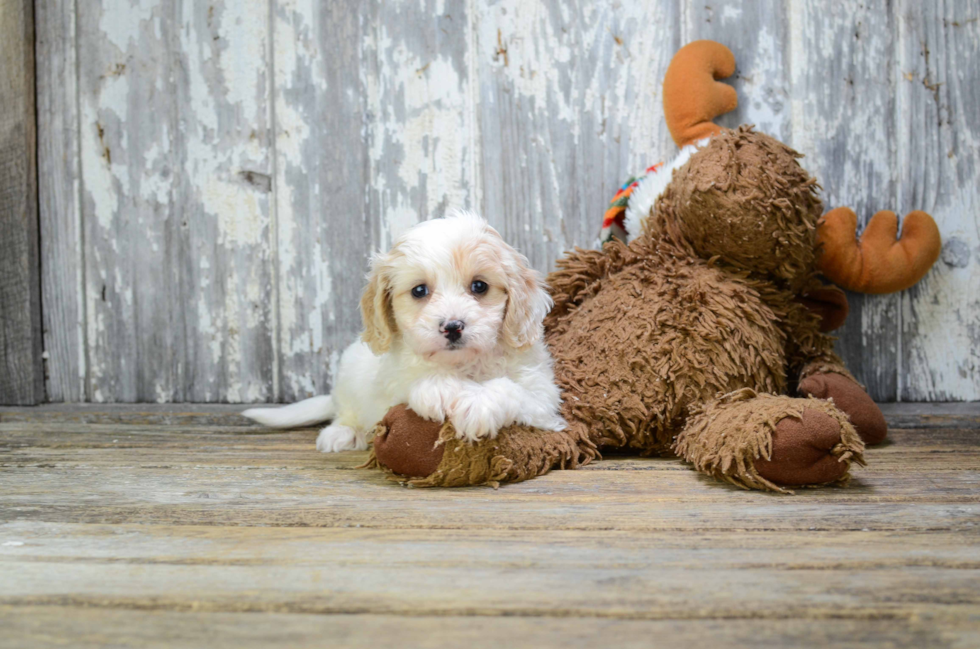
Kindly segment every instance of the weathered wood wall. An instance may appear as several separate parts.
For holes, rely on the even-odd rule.
[[[607,200],[625,176],[674,153],[663,119],[659,89],[668,61],[681,44],[697,38],[719,39],[735,50],[741,108],[722,123],[752,122],[809,154],[804,163],[822,180],[828,205],[851,205],[866,219],[877,209],[926,209],[936,217],[946,241],[942,260],[919,286],[894,297],[851,296],[852,314],[840,340],[842,353],[876,398],[884,400],[977,400],[980,396],[980,13],[976,0],[871,0],[858,4],[825,0],[576,2],[572,0],[421,1],[291,0],[92,0],[37,1],[41,213],[47,391],[53,401],[288,401],[329,389],[330,368],[361,327],[356,307],[368,256],[411,224],[459,205],[479,210],[543,270],[570,246],[592,244]]]
[[[34,46],[33,0],[4,0],[0,5],[0,404],[34,405],[44,399],[42,360],[41,309],[36,159]]]

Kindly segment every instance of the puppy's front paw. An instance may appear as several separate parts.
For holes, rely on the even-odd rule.
[[[507,414],[503,408],[503,404],[495,400],[487,392],[471,391],[465,391],[456,400],[451,417],[458,438],[476,441],[486,438],[494,438],[506,422]]]
[[[426,394],[413,392],[409,399],[408,404],[409,408],[421,417],[428,420],[441,423],[445,420],[446,410],[440,398],[435,394]]]
[[[429,378],[418,381],[409,392],[408,407],[423,418],[440,423],[444,422],[459,389],[458,382],[446,379]]]
[[[325,453],[346,451],[349,450],[365,450],[367,447],[366,443],[359,439],[354,429],[346,426],[333,424],[322,429],[317,438],[316,445],[317,450]]]

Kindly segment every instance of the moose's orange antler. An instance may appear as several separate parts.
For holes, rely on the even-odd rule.
[[[849,208],[841,207],[828,212],[820,221],[816,237],[824,248],[818,265],[827,278],[843,288],[864,293],[880,294],[905,290],[920,280],[937,260],[941,251],[941,238],[937,225],[930,215],[921,211],[910,212],[904,219],[902,237],[897,240],[898,218],[894,212],[880,211],[873,216],[858,242],[856,238],[857,215]]]
[[[735,59],[731,51],[725,46],[711,40],[700,40],[687,44],[677,52],[670,63],[663,82],[663,102],[666,121],[675,143],[680,147],[718,132],[722,128],[712,123],[713,119],[736,108],[738,103],[735,90],[731,86],[716,81],[731,76],[735,70]]]

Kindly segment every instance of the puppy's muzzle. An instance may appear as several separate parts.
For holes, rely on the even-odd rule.
[[[452,320],[447,322],[441,327],[440,331],[447,339],[451,344],[455,344],[461,339],[462,333],[465,327],[465,322],[458,320]]]

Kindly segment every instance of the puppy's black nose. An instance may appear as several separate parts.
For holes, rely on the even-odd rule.
[[[457,342],[461,338],[462,332],[466,326],[461,320],[451,320],[443,325],[443,333],[451,343]]]

